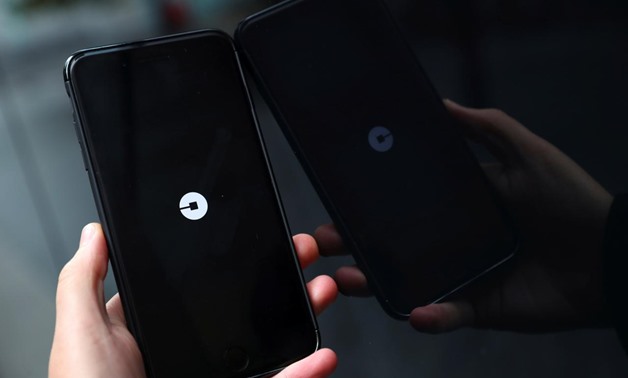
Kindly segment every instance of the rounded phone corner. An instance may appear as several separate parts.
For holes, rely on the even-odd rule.
[[[321,343],[321,338],[320,329],[318,328],[318,324],[316,324],[316,328],[314,329],[315,333],[315,343],[314,350],[311,352],[313,353],[317,351],[321,348],[322,344]]]
[[[246,34],[249,27],[266,16],[271,14],[280,9],[287,7],[296,3],[301,2],[298,0],[283,0],[269,7],[248,16],[239,22],[234,32],[234,39],[239,46],[245,33]]]
[[[406,321],[410,317],[410,313],[405,312],[398,309],[394,307],[392,303],[384,299],[380,299],[378,298],[380,305],[387,315],[396,320],[402,321]]]
[[[226,32],[220,29],[203,29],[195,32],[191,32],[191,34],[196,33],[204,34],[208,36],[213,36],[221,38],[226,41],[233,46],[234,45],[234,41],[232,37]]]
[[[76,63],[80,60],[85,56],[86,50],[81,50],[74,53],[67,58],[64,64],[63,71],[63,76],[64,82],[70,82],[71,80],[73,70]]]
[[[243,20],[239,21],[234,32],[234,38],[237,42],[241,38],[242,34],[246,32],[246,29],[250,26],[252,22],[254,22],[262,16],[273,9],[283,4],[285,2],[280,2],[280,3],[247,16]]]
[[[251,15],[242,20],[238,23],[234,32],[234,38],[238,44],[242,37],[242,34],[245,33],[245,29],[247,28],[250,23],[251,19],[256,15]]]

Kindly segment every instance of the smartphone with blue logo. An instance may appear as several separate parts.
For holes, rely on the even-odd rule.
[[[518,244],[514,228],[458,127],[453,121],[383,2],[379,0],[288,0],[250,17],[239,25],[235,39],[243,60],[296,153],[328,211],[346,246],[366,275],[370,287],[388,313],[397,318],[406,318],[414,308],[442,300],[512,257]]]

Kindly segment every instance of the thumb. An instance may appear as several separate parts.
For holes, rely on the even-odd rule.
[[[319,350],[305,358],[292,364],[276,375],[274,378],[322,378],[330,376],[334,371],[337,365],[337,356],[332,350],[324,348]]]
[[[86,225],[82,232],[79,248],[73,258],[65,265],[60,274],[58,282],[56,301],[56,308],[57,312],[56,323],[57,330],[75,326],[89,326],[99,322],[103,322],[107,319],[104,301],[104,286],[103,282],[106,275],[108,258],[106,245],[101,226],[95,223]]]
[[[461,301],[459,302],[447,302],[427,305],[423,307],[415,308],[412,312],[409,319],[410,323],[417,331],[435,334],[452,331],[462,327],[474,325],[475,317],[475,312],[473,307],[469,302]]]
[[[475,109],[462,106],[450,100],[444,100],[445,106],[453,117],[459,122],[465,133],[470,139],[481,144],[485,147],[503,164],[510,164],[517,163],[521,158],[527,154],[529,149],[538,143],[541,138],[537,136],[516,120],[500,110],[496,109]]]

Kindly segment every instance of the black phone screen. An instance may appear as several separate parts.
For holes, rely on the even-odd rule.
[[[153,41],[80,53],[71,60],[68,71],[99,203],[107,230],[118,283],[146,362],[154,376],[251,376],[282,367],[313,352],[318,346],[317,330],[262,146],[231,39],[222,33],[204,32]]]
[[[396,316],[407,316],[413,308],[435,301],[509,257],[514,251],[515,239],[506,219],[494,199],[478,164],[411,51],[397,29],[385,6],[379,0],[296,0],[251,17],[241,24],[236,34],[236,40],[279,122],[298,153],[333,219],[385,307]]]

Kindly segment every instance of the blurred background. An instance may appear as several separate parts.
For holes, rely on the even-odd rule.
[[[231,33],[239,20],[274,3],[260,0],[1,0],[0,13],[0,377],[45,377],[54,323],[54,296],[58,272],[75,251],[82,225],[98,219],[73,128],[70,104],[65,94],[61,74],[64,61],[74,50],[200,28],[221,28]],[[500,107],[570,155],[612,192],[628,191],[628,122],[625,117],[628,99],[628,4],[620,0],[387,0],[395,17],[441,95],[469,105]],[[324,345],[336,349],[340,358],[337,377],[472,377],[628,377],[628,360],[612,330],[586,330],[538,335],[524,335],[505,332],[466,330],[438,336],[418,334],[407,324],[387,318],[374,299],[339,298],[337,304],[319,318]],[[310,232],[329,219],[269,112],[257,99],[260,120],[293,232]],[[332,273],[339,265],[352,262],[347,257],[324,260],[305,274]],[[108,296],[116,292],[115,284],[110,277],[107,283]]]

